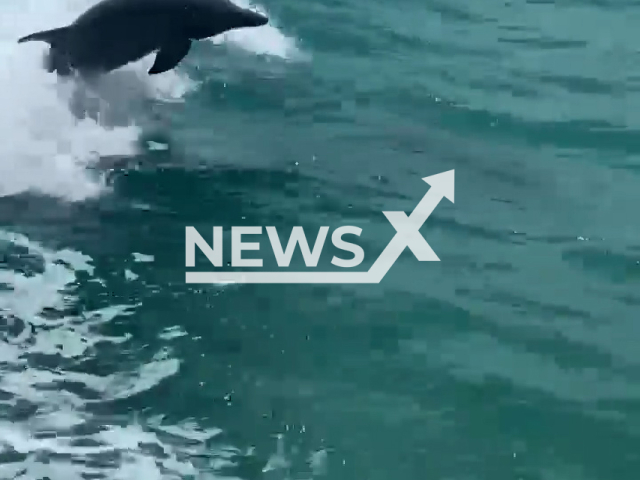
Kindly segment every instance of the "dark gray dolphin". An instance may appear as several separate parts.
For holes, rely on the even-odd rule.
[[[150,76],[173,69],[189,52],[192,41],[208,38],[233,29],[262,26],[268,23],[267,17],[236,5],[228,0],[103,0],[84,13],[68,26],[35,33],[19,39],[19,43],[30,41],[45,41],[51,46],[46,64],[48,71],[66,77],[75,70],[82,76],[87,77],[108,72],[140,59],[157,50],[155,61],[149,72]]]

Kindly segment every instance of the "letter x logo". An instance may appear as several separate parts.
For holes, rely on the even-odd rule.
[[[398,246],[402,245],[401,251],[408,247],[412,252],[418,261],[436,261],[440,260],[424,237],[420,234],[419,230],[427,219],[423,218],[417,206],[408,218],[406,213],[401,211],[383,212],[386,217],[396,230],[396,234],[392,240],[392,244],[397,242]]]
[[[396,230],[396,234],[371,268],[377,273],[387,269],[395,262],[405,248],[409,248],[418,261],[436,261],[440,260],[426,240],[419,231],[422,226],[443,198],[448,198],[452,203],[454,200],[454,170],[423,178],[423,180],[432,186],[415,208],[411,215],[407,216],[405,212],[400,211],[382,212]]]

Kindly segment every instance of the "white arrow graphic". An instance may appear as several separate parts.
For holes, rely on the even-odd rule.
[[[382,212],[396,230],[396,234],[368,271],[364,272],[186,272],[186,283],[252,283],[281,284],[369,284],[380,283],[403,251],[407,247],[411,250],[418,261],[439,261],[438,257],[419,231],[422,226],[433,212],[442,199],[446,198],[454,204],[455,198],[455,186],[454,169],[421,179],[431,186],[409,217],[403,211]]]

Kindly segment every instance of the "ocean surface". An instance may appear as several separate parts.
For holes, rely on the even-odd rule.
[[[266,0],[253,6],[270,15],[270,25],[197,43],[177,70],[149,78],[153,55],[107,76],[93,94],[42,70],[43,43],[16,44],[20,36],[69,23],[95,0],[3,0],[0,13],[0,478],[28,480],[311,480],[638,480],[640,465],[640,3],[629,0],[306,0]],[[292,226],[304,226],[312,242],[319,227],[359,226],[366,270],[396,233],[382,211],[412,211],[430,188],[421,178],[455,169],[455,203],[443,199],[420,231],[442,261],[419,263],[408,248],[378,285],[194,285],[185,283],[185,226],[195,226],[209,242],[212,226],[275,225],[285,241]],[[265,241],[260,251],[267,267],[275,264]],[[333,252],[328,245],[318,268],[328,265]],[[212,269],[198,252],[198,269]],[[298,249],[291,267],[304,266]]]

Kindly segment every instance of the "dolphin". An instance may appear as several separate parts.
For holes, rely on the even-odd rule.
[[[156,52],[155,62],[148,72],[150,76],[172,70],[188,54],[192,41],[205,39],[233,29],[262,26],[268,23],[268,17],[240,7],[228,0],[102,0],[79,16],[74,22],[67,26],[34,33],[21,38],[17,42],[40,41],[48,43],[50,48],[45,67],[51,73],[55,72],[60,76],[69,76],[75,71],[83,77],[94,77],[111,71]]]

